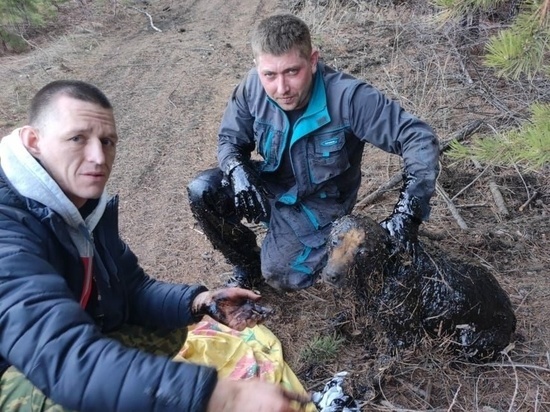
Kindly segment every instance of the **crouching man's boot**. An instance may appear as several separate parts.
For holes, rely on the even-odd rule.
[[[239,287],[247,289],[254,289],[260,285],[264,280],[261,274],[260,260],[259,261],[259,254],[257,263],[251,263],[247,265],[238,265],[234,266],[232,275],[225,284],[226,287]]]
[[[257,244],[255,233],[246,226],[241,223],[241,219],[235,211],[232,188],[227,184],[220,169],[210,169],[199,174],[187,187],[191,211],[204,233],[215,248],[221,252],[230,264],[234,267],[233,274],[227,282],[226,286],[241,287],[250,289],[258,286],[263,280],[261,272],[260,255],[260,249]]]

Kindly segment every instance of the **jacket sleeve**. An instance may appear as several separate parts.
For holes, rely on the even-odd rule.
[[[365,83],[361,83],[350,96],[349,102],[350,108],[350,119],[352,132],[362,140],[390,153],[400,155],[403,159],[406,173],[414,176],[406,190],[409,194],[420,199],[424,220],[428,218],[430,209],[429,202],[434,192],[436,180],[439,173],[439,145],[438,140],[433,130],[428,124],[407,112],[396,102],[389,99],[382,93],[373,87]]]
[[[231,159],[237,159],[245,161],[249,160],[252,152],[255,147],[254,134],[253,130],[254,118],[250,112],[247,100],[247,84],[256,76],[252,70],[247,77],[235,88],[228,102],[222,118],[218,135],[218,160],[220,169],[227,173],[228,163]]]
[[[186,363],[176,363],[167,358],[124,347],[116,341],[105,337],[78,303],[61,275],[47,261],[48,243],[53,241],[50,232],[33,217],[22,211],[5,207],[0,212],[0,340],[0,355],[20,371],[49,398],[64,407],[81,411],[204,411],[217,380],[216,371],[210,368]]]

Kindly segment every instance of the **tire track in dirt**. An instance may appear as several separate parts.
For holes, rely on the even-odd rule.
[[[263,1],[211,2],[196,1],[182,4],[160,2],[148,11],[152,16],[162,16],[162,10],[170,7],[164,18],[155,23],[164,33],[145,31],[138,36],[114,39],[115,45],[108,50],[104,43],[107,64],[96,80],[100,83],[113,78],[107,86],[116,103],[119,129],[123,134],[111,189],[121,194],[121,226],[125,237],[150,273],[167,280],[201,281],[215,285],[220,278],[209,279],[205,274],[205,266],[217,273],[227,269],[223,260],[198,231],[194,231],[194,222],[187,204],[186,185],[199,170],[216,165],[217,130],[223,109],[233,88],[250,66],[252,58],[248,49],[248,32],[258,18],[272,10]],[[131,16],[132,24],[138,24],[140,17]]]
[[[114,105],[120,140],[115,167],[109,185],[109,193],[120,193],[120,223],[122,234],[150,274],[168,280],[209,282],[204,270],[210,270],[217,273],[228,269],[222,258],[196,229],[187,202],[186,185],[198,171],[216,165],[217,130],[225,104],[233,88],[251,66],[252,59],[248,44],[249,31],[259,19],[277,10],[277,2],[238,0],[184,1],[162,0],[148,3],[135,1],[135,6],[149,13],[161,33],[153,30],[146,16],[129,7],[119,6],[115,13],[107,3],[90,3],[85,6],[67,5],[65,19],[75,24],[63,36],[45,43],[25,55],[2,59],[1,76],[10,81],[0,81],[4,91],[0,99],[3,120],[0,129],[7,134],[15,124],[23,124],[28,101],[39,88],[52,80],[66,78],[81,79],[97,85],[106,93]]]

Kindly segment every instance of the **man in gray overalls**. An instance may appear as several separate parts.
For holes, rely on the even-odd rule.
[[[263,278],[270,285],[281,290],[296,290],[311,286],[325,263],[325,243],[332,221],[352,211],[361,181],[361,163],[365,143],[369,143],[387,152],[400,155],[405,163],[404,184],[392,214],[380,224],[394,237],[396,248],[410,249],[410,244],[416,240],[419,224],[430,216],[429,201],[433,193],[438,172],[439,145],[433,131],[428,125],[404,110],[368,83],[328,67],[319,60],[319,52],[313,49],[309,29],[303,21],[289,13],[265,18],[252,32],[251,43],[256,65],[235,89],[227,105],[219,131],[218,155],[219,167],[201,172],[187,187],[192,212],[214,247],[220,250],[235,270],[229,284],[252,287]],[[243,217],[249,222],[264,222],[268,229],[260,250],[255,234],[241,222]],[[251,153],[256,149],[262,160],[251,160]]]

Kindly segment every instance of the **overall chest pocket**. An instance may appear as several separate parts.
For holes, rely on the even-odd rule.
[[[313,183],[318,184],[326,181],[345,172],[350,167],[349,158],[345,144],[346,141],[344,131],[333,133],[315,136],[311,139],[308,145],[308,163],[311,179]]]
[[[279,159],[283,136],[282,132],[274,129],[271,125],[258,122],[254,124],[254,138],[256,142],[258,154],[264,159],[264,170],[268,171],[273,170],[278,166],[280,159]]]

